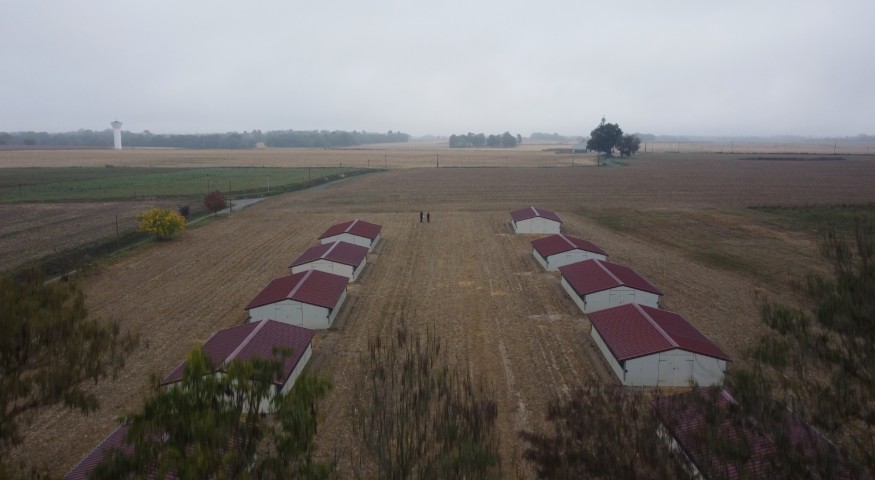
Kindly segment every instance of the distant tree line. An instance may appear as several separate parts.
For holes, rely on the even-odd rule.
[[[451,135],[449,139],[449,147],[454,148],[475,148],[479,147],[502,148],[512,148],[522,143],[522,137],[518,134],[515,136],[506,131],[500,135],[491,135],[487,136],[482,133],[475,134],[470,132],[463,135]]]
[[[389,131],[384,133],[333,131],[271,131],[263,133],[259,130],[210,134],[154,134],[147,130],[140,133],[123,131],[122,142],[124,148],[150,147],[155,148],[222,149],[244,149],[255,148],[259,142],[264,142],[266,146],[275,147],[334,148],[379,143],[403,143],[409,140],[409,134]],[[83,129],[73,132],[55,133],[27,131],[23,132],[0,132],[0,145],[17,146],[65,147],[113,147],[113,133],[111,129],[100,131]]]
[[[348,147],[359,145],[382,143],[407,143],[410,137],[407,133],[389,131],[385,133],[380,133],[361,131],[329,131],[325,130],[315,131],[301,131],[288,130],[284,131],[271,131],[264,134],[264,142],[266,146],[271,147],[327,148]]]
[[[558,133],[533,132],[529,137],[532,141],[538,141],[558,143],[566,143],[579,142],[581,137],[559,135]]]

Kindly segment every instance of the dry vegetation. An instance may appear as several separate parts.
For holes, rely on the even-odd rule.
[[[652,155],[630,159],[626,168],[440,168],[396,169],[266,200],[230,217],[129,255],[83,280],[91,313],[116,320],[143,337],[119,379],[94,386],[104,408],[90,417],[55,409],[38,415],[24,432],[28,437],[13,457],[60,476],[114,427],[116,417],[139,406],[151,373],[165,374],[181,361],[189,348],[215,331],[244,322],[243,306],[271,279],[287,273],[286,263],[313,243],[326,226],[357,216],[383,225],[383,240],[374,253],[332,330],[317,334],[310,368],[331,378],[335,385],[325,405],[327,416],[317,438],[324,456],[337,456],[342,477],[352,477],[362,459],[352,429],[351,400],[370,336],[392,334],[403,317],[414,331],[429,327],[445,341],[451,357],[489,384],[496,395],[503,476],[532,476],[522,459],[521,429],[542,430],[547,404],[553,397],[565,395],[592,370],[605,382],[613,381],[589,338],[589,323],[560,289],[557,274],[543,272],[531,257],[530,237],[512,235],[506,212],[531,203],[558,211],[566,231],[598,243],[616,261],[632,266],[665,292],[664,306],[683,315],[730,354],[737,356],[759,329],[753,298],[755,288],[781,295],[785,291],[761,272],[799,271],[816,258],[816,234],[779,230],[745,207],[768,204],[855,203],[875,201],[875,158],[854,156],[838,162],[740,161],[733,155]],[[755,255],[757,270],[729,269],[696,255],[708,242],[735,256]],[[138,164],[176,164],[183,161],[171,152],[103,152],[99,165],[120,157]],[[254,164],[294,157],[296,152],[230,152],[221,162]],[[186,162],[209,164],[225,153],[184,151]],[[645,229],[612,226],[627,217],[643,222],[652,215],[659,220]],[[432,223],[419,224],[418,210],[431,211]],[[519,164],[537,164],[536,154],[526,161],[520,152]],[[335,151],[318,152],[334,161]],[[0,152],[0,164],[11,159]]]

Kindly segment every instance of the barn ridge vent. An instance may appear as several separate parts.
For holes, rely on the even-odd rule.
[[[305,274],[301,279],[295,286],[288,295],[288,298],[293,298],[300,288],[305,284],[307,280],[314,270],[310,269],[312,270],[307,270]]]
[[[661,328],[657,322],[640,307],[636,302],[632,304],[636,309],[656,330],[665,340],[675,348],[679,347],[679,344],[666,332]]]
[[[537,217],[541,216],[540,214],[534,206],[530,206],[531,209],[535,215]]]
[[[606,273],[615,281],[620,285],[625,285],[625,282],[622,281],[616,276],[606,267],[602,264],[602,262],[597,259],[593,259],[594,262]]]
[[[359,222],[359,219],[355,219],[354,221],[350,223],[350,225],[346,228],[344,232],[346,233],[350,232],[355,225]]]
[[[571,241],[563,234],[560,233],[559,236],[570,246],[574,249],[580,248],[576,245]]]
[[[325,259],[333,250],[335,248],[342,242],[339,241],[335,241],[329,249],[320,256],[320,259]]]
[[[235,349],[227,358],[224,363],[226,365],[230,363],[240,352],[244,348],[248,345],[252,338],[254,338],[257,334],[268,322],[268,320],[262,320],[249,334]]]

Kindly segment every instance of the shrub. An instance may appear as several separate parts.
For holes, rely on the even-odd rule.
[[[137,219],[140,223],[138,230],[144,232],[155,233],[158,239],[166,239],[184,229],[186,224],[185,218],[179,214],[169,209],[164,209],[154,208],[137,216]]]
[[[214,214],[223,209],[227,207],[227,201],[223,194],[219,190],[215,190],[206,195],[204,199],[204,204],[208,210],[214,213]]]

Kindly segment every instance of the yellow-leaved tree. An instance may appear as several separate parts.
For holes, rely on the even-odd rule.
[[[186,225],[185,218],[173,210],[167,209],[154,208],[137,216],[137,219],[140,223],[138,230],[144,232],[155,233],[158,239],[166,239],[184,229]]]

